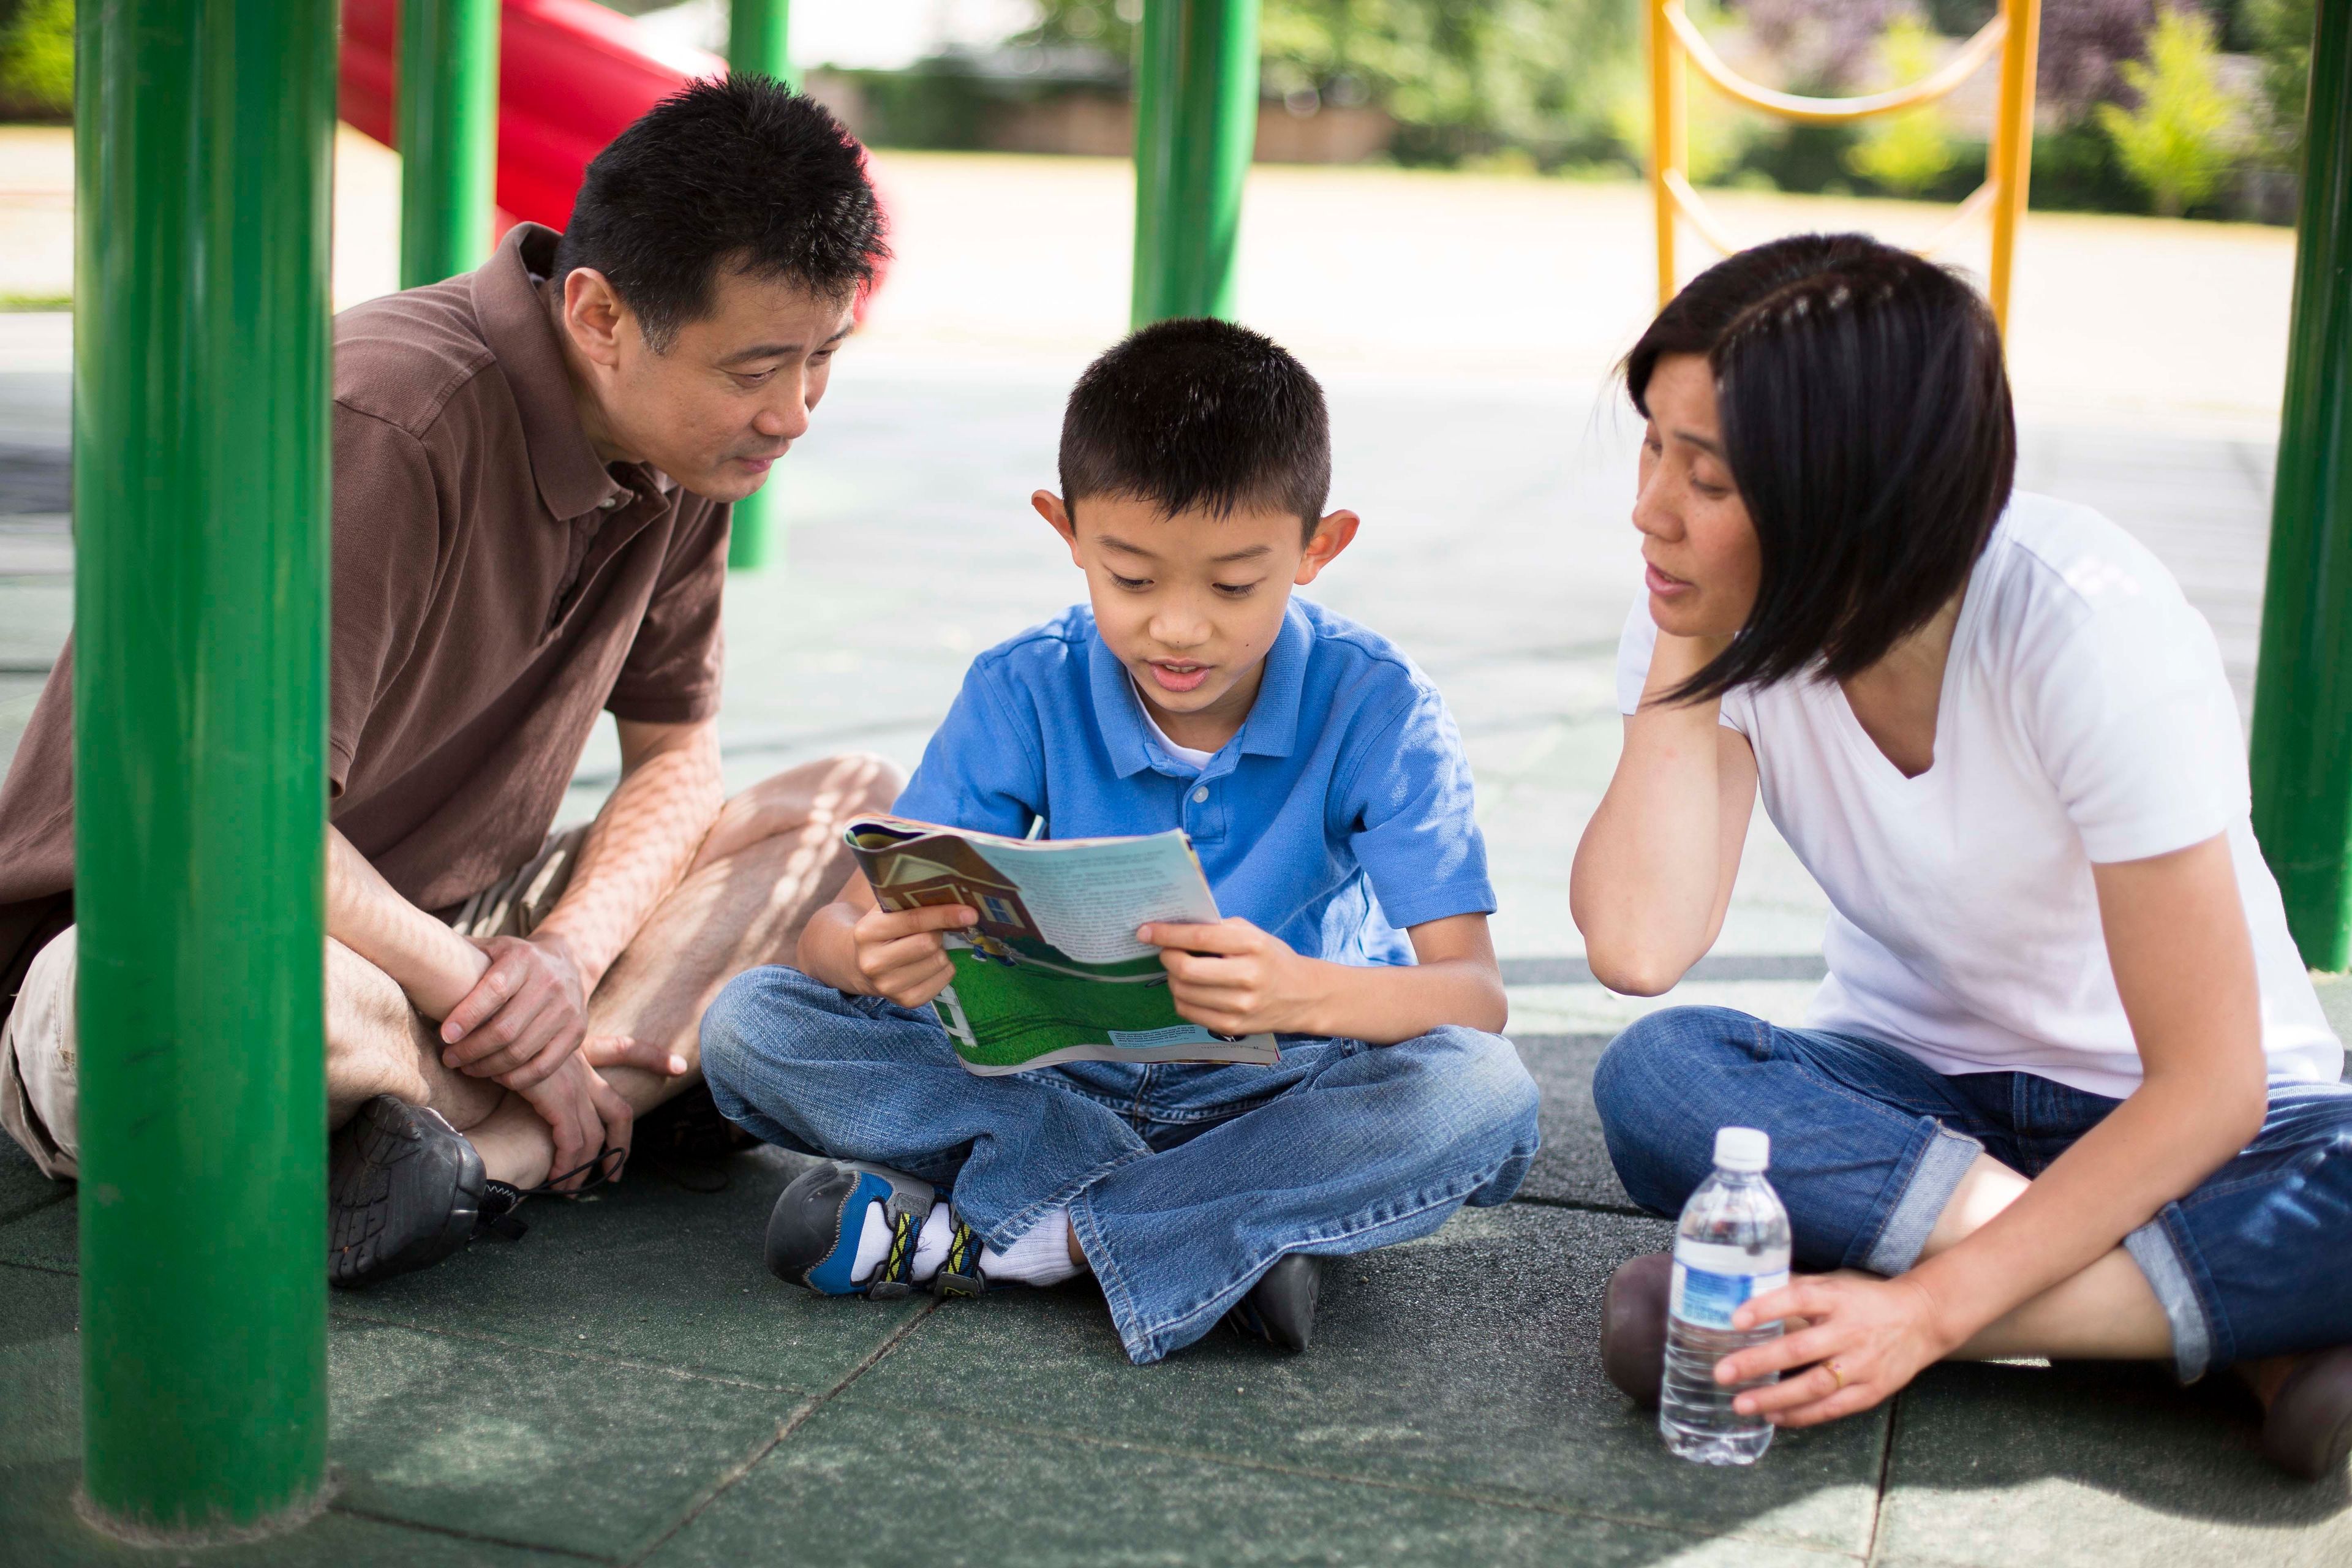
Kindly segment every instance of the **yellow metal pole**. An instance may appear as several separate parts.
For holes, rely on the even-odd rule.
[[[1659,302],[1662,307],[1673,299],[1678,286],[1675,253],[1677,206],[1666,176],[1668,171],[1687,174],[1686,74],[1664,11],[1672,0],[1648,0],[1646,30],[1651,79],[1652,127],[1649,178],[1654,215]]]
[[[1997,321],[2005,338],[2008,326],[2015,241],[2028,205],[2041,0],[2005,0],[2010,23],[2002,48],[1999,109],[1987,175],[1994,184],[1989,296]]]

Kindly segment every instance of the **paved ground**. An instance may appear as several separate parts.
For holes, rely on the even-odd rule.
[[[1366,513],[1363,540],[1318,589],[1414,651],[1450,694],[1473,755],[1505,904],[1497,923],[1520,1048],[1544,1087],[1546,1151],[1519,1201],[1336,1272],[1313,1353],[1287,1360],[1219,1334],[1155,1370],[1130,1369],[1085,1289],[943,1306],[813,1302],[761,1269],[757,1231],[785,1170],[773,1157],[737,1160],[714,1193],[705,1173],[638,1171],[611,1197],[534,1209],[531,1236],[334,1305],[334,1510],[295,1538],[194,1562],[1035,1563],[2341,1563],[2352,1560],[2352,1483],[2288,1484],[2259,1463],[2249,1402],[2224,1379],[2184,1392],[2152,1367],[1938,1368],[1885,1412],[1781,1442],[1752,1473],[1682,1467],[1601,1378],[1591,1348],[1601,1281],[1620,1259],[1660,1245],[1666,1227],[1630,1211],[1592,1122],[1588,1075],[1609,1034],[1659,1003],[1612,996],[1591,982],[1566,906],[1567,858],[1616,754],[1611,656],[1637,573],[1625,514],[1630,430],[1593,388],[1598,364],[1539,375],[1473,299],[1475,379],[1366,307],[1380,355],[1336,356],[1337,499]],[[912,762],[971,654],[1078,594],[1023,500],[1050,477],[1056,410],[1097,308],[1026,296],[1002,312],[976,281],[959,308],[938,251],[965,190],[940,160],[931,202],[900,183],[905,292],[845,360],[817,433],[783,474],[794,518],[787,567],[733,584],[725,743],[735,781],[852,744]],[[2271,450],[2242,407],[2224,416],[2187,398],[2129,413],[2130,387],[2029,420],[2022,481],[2101,506],[2150,541],[2217,625],[2243,698],[2259,606]],[[112,1562],[68,1511],[78,1464],[73,1203],[6,1155],[0,1170],[0,1560]],[[0,757],[4,764],[69,616],[62,324],[23,315],[0,320]],[[1720,950],[1674,995],[1795,1017],[1819,973],[1822,895],[1760,821]],[[584,756],[573,806],[592,810],[615,763],[607,734]],[[1337,307],[1298,305],[1286,334],[1311,341]],[[973,240],[979,279],[1005,254]]]

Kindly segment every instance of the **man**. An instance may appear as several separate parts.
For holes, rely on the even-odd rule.
[[[791,954],[802,923],[843,881],[840,821],[889,801],[898,781],[878,760],[849,757],[801,767],[725,799],[716,735],[729,504],[753,492],[805,428],[884,243],[860,149],[824,110],[764,78],[698,83],[651,110],[592,163],[566,233],[520,225],[479,271],[357,307],[336,320],[327,1065],[331,1125],[330,1278],[354,1285],[438,1261],[535,1188],[569,1189],[618,1172],[638,1115],[698,1083],[697,1025],[707,1001],[733,973]],[[76,1172],[70,647],[53,670],[0,795],[0,1121],[53,1177]],[[623,776],[592,826],[549,832],[600,710],[618,722]]]

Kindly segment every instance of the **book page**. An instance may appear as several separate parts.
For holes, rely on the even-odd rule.
[[[1042,842],[1033,849],[989,840],[972,839],[974,848],[1015,884],[1046,942],[1081,963],[1116,963],[1145,956],[1158,951],[1135,940],[1136,928],[1151,921],[1213,922],[1220,919],[1210,889],[1180,830],[1129,840],[1096,842],[1078,847]]]

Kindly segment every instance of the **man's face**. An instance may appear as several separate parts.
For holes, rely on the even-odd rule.
[[[1359,521],[1354,513],[1339,510],[1321,520],[1308,540],[1296,512],[1263,507],[1240,509],[1222,517],[1200,510],[1170,516],[1150,501],[1111,496],[1087,496],[1072,514],[1056,495],[1039,490],[1032,503],[1063,537],[1087,580],[1092,605],[1103,642],[1123,664],[1161,729],[1179,744],[1214,751],[1239,730],[1256,694],[1264,659],[1279,633],[1292,585],[1307,584],[1351,541]]]
[[[719,268],[709,314],[681,324],[663,350],[651,348],[638,321],[601,276],[583,268],[567,276],[562,308],[575,367],[587,382],[594,407],[583,409],[593,437],[607,459],[647,462],[689,490],[720,502],[742,500],[764,484],[771,467],[808,427],[811,414],[824,392],[834,353],[852,327],[851,301],[818,296],[788,282]]]

